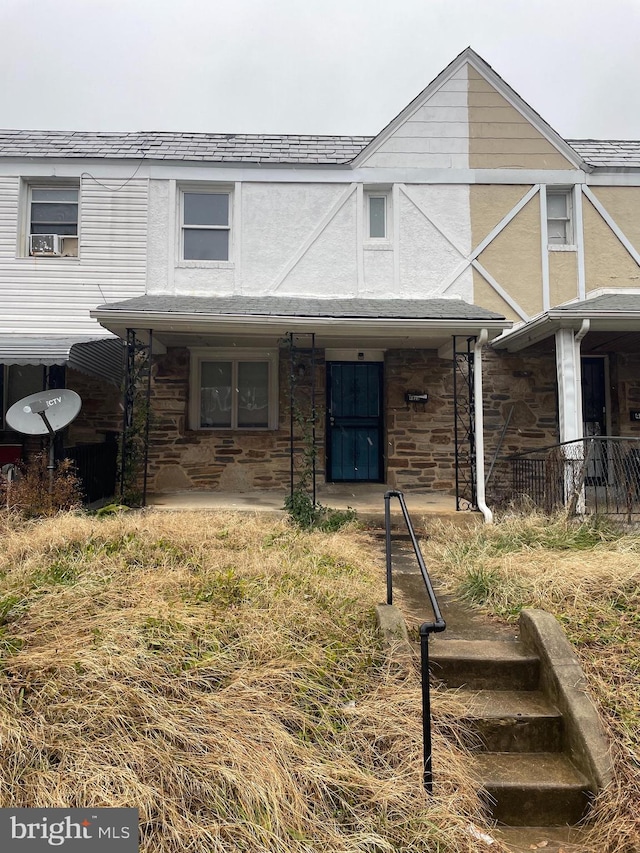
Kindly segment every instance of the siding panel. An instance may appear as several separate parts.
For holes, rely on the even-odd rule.
[[[93,334],[105,331],[89,317],[89,311],[101,304],[145,294],[148,194],[148,179],[133,180],[118,190],[107,189],[88,177],[81,180],[79,259],[16,257],[18,221],[20,210],[20,178],[3,176],[0,180],[0,296],[2,300],[0,332],[42,334]]]

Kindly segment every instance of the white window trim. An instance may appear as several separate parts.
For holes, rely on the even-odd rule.
[[[365,190],[364,194],[365,206],[364,227],[365,231],[364,240],[365,248],[369,249],[376,248],[388,248],[392,241],[392,195],[390,190],[386,188],[379,189],[371,188]],[[371,227],[371,216],[370,203],[372,198],[385,198],[385,237],[373,237],[370,235]]]
[[[31,178],[21,180],[21,206],[20,227],[18,236],[17,257],[41,262],[51,260],[55,262],[60,260],[77,262],[80,257],[81,213],[82,209],[81,188],[81,181],[73,179],[63,179]],[[31,216],[32,190],[63,190],[73,189],[77,191],[77,220],[76,235],[59,235],[65,240],[76,241],[76,254],[46,255],[30,255]]]
[[[182,268],[229,269],[234,268],[233,255],[234,233],[234,186],[227,184],[191,184],[181,183],[178,187],[178,212],[176,224],[177,229],[176,236],[177,255],[176,266]],[[190,226],[184,226],[184,193],[219,194],[228,194],[228,226],[196,226],[200,228],[215,230],[227,230],[229,235],[228,246],[228,260],[208,260],[184,259],[184,230]]]
[[[568,239],[566,243],[552,243],[548,241],[548,250],[552,252],[576,252],[577,248],[575,236],[575,222],[573,198],[573,193],[571,187],[547,187],[547,203],[549,197],[555,195],[563,195],[566,199],[566,205],[567,215],[566,220],[561,220],[567,222]],[[547,234],[548,232],[548,223],[551,221],[560,221],[558,218],[549,216],[548,205],[547,208]]]
[[[255,431],[273,431],[279,428],[278,374],[279,370],[279,349],[227,348],[190,348],[189,413],[189,425],[192,430],[207,432],[234,431],[242,432]],[[237,426],[237,408],[234,401],[231,426],[204,427],[200,425],[200,409],[201,367],[202,363],[212,361],[233,362],[267,362],[269,371],[268,376],[268,385],[269,403],[267,427]]]

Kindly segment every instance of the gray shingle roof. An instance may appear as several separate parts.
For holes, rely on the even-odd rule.
[[[345,136],[153,132],[109,133],[74,131],[0,130],[0,157],[128,159],[178,160],[229,163],[254,163],[332,165],[348,164],[375,137],[367,136]],[[596,167],[627,168],[640,168],[640,141],[582,140],[566,140],[586,163]]]
[[[404,300],[396,299],[314,299],[278,297],[213,297],[167,296],[142,296],[100,306],[99,311],[110,311],[191,314],[344,318],[365,319],[384,318],[388,319],[503,320],[504,315],[455,299]]]
[[[591,140],[566,140],[582,158],[588,164],[597,167],[620,168],[640,168],[640,141],[634,140]]]
[[[368,136],[342,136],[146,132],[114,133],[13,130],[0,130],[0,157],[91,158],[132,159],[177,160],[237,163],[241,162],[323,165],[345,164],[352,160],[372,138]]]
[[[589,314],[592,312],[618,312],[622,313],[635,312],[640,312],[640,293],[608,293],[580,301],[557,307],[554,311],[570,314]]]

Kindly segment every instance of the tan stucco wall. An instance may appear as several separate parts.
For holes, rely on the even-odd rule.
[[[469,65],[468,101],[469,115],[469,168],[573,169],[573,165],[497,91]]]
[[[542,310],[540,217],[538,196],[534,196],[518,214],[481,254],[478,259],[483,266],[528,315],[532,316]],[[476,246],[496,222],[490,224],[498,211],[503,209],[506,201],[509,209],[524,195],[528,188],[493,186],[484,188],[472,187],[471,198],[472,232]],[[502,311],[511,319],[521,319],[514,311],[478,273],[474,271],[474,302],[485,307]],[[476,234],[483,235],[476,241]]]
[[[566,252],[549,251],[549,289],[550,303],[552,307],[568,301],[578,296],[577,267],[577,255],[576,251]]]
[[[640,251],[640,187],[591,187],[592,191],[637,251]]]
[[[586,294],[599,288],[640,287],[640,269],[621,243],[586,197],[583,204],[583,210],[585,245]],[[623,196],[617,196],[617,190],[609,190],[602,194],[616,193],[616,201]],[[606,207],[622,228],[622,223],[617,220],[612,210]],[[627,205],[625,217],[631,211]]]

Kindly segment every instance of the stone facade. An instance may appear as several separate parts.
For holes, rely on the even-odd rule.
[[[290,386],[294,385],[294,481],[304,475],[305,455],[311,444],[312,379],[311,354],[308,350],[295,351],[293,371],[288,350],[281,348],[279,386],[279,430],[217,430],[213,432],[191,430],[188,425],[189,350],[175,348],[153,361],[152,420],[149,459],[149,489],[160,492],[194,488],[241,492],[256,489],[287,489],[291,473],[290,436],[291,421]],[[455,492],[454,388],[452,360],[439,358],[435,350],[388,350],[385,362],[385,481],[390,487],[404,490],[423,489],[451,494]],[[543,446],[557,442],[554,352],[543,349],[525,356],[485,351],[484,366],[485,413],[487,429],[487,466],[497,453],[494,480],[503,490],[508,473],[503,456],[535,446]],[[321,351],[315,355],[316,469],[319,484],[325,480],[325,359]],[[428,403],[406,403],[405,393],[429,393]],[[507,418],[509,426],[501,436]]]

